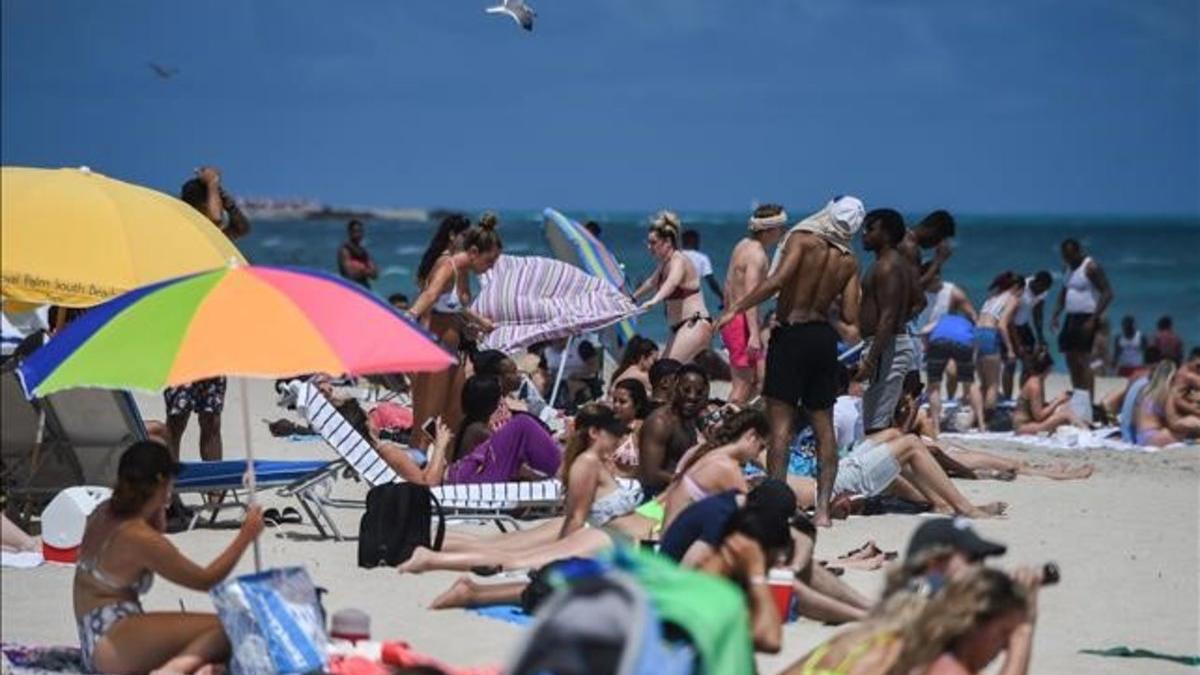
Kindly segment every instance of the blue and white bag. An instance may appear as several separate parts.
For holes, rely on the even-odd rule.
[[[324,617],[315,587],[306,571],[301,566],[269,570],[228,580],[210,591],[220,619],[232,646],[231,672],[235,675],[268,675],[276,673],[300,673],[324,669],[328,644],[324,624]]]

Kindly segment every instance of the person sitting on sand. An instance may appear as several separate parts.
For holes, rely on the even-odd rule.
[[[641,491],[635,482],[620,482],[610,468],[613,454],[628,429],[618,421],[611,408],[602,404],[587,404],[581,408],[574,421],[575,430],[568,446],[563,464],[563,481],[566,486],[565,515],[536,527],[489,538],[460,537],[448,539],[441,552],[418,547],[410,559],[398,567],[400,572],[417,573],[436,569],[465,570],[480,567],[507,570],[538,567],[562,558],[590,556],[612,546],[615,536],[640,541],[648,538],[657,525],[656,521],[632,512],[641,502]]]
[[[756,459],[764,452],[771,429],[765,414],[759,410],[747,409],[732,414],[722,421],[712,432],[709,440],[681,460],[674,479],[665,491],[662,498],[664,528],[668,528],[677,516],[690,505],[709,496],[732,490],[743,494],[750,490],[744,471],[745,464]]]
[[[456,434],[450,457],[451,464],[445,474],[445,483],[490,483],[520,480],[536,480],[555,475],[562,461],[562,451],[542,423],[531,415],[521,413],[509,415],[509,419],[496,427],[494,414],[501,406],[502,387],[498,378],[488,375],[473,375],[464,384],[461,395],[461,409],[464,415]]]
[[[1148,382],[1139,395],[1135,404],[1134,421],[1135,437],[1137,445],[1149,447],[1162,447],[1193,438],[1200,438],[1200,416],[1180,414],[1180,403],[1186,411],[1195,405],[1186,398],[1185,387],[1186,378],[1177,378],[1175,363],[1165,359],[1157,364],[1151,374]]]
[[[623,379],[613,386],[610,397],[612,407],[618,419],[629,428],[629,432],[618,447],[614,454],[615,469],[623,478],[636,479],[638,474],[639,453],[637,439],[642,423],[652,408],[646,389],[640,381],[633,379]]]
[[[896,423],[898,428],[906,433],[913,433],[920,437],[948,475],[955,478],[1013,480],[1017,475],[1036,476],[1056,480],[1073,480],[1089,478],[1095,470],[1091,464],[1073,466],[1065,462],[1059,462],[1049,465],[1041,465],[1022,460],[1016,460],[980,450],[973,450],[938,437],[930,416],[919,404],[920,381],[904,393],[897,407]]]
[[[110,499],[98,506],[87,521],[73,583],[74,608],[84,664],[90,672],[174,672],[187,673],[211,671],[229,658],[231,646],[216,614],[184,612],[145,612],[139,598],[149,590],[155,573],[185,588],[206,592],[225,579],[264,527],[261,506],[251,506],[233,542],[207,566],[200,566],[183,555],[163,533],[166,526],[166,508],[170,501],[174,477],[180,469],[166,446],[154,441],[139,441],[122,453],[117,472],[117,483]]]
[[[649,390],[651,400],[655,407],[671,403],[674,396],[676,378],[683,365],[678,360],[667,358],[660,358],[649,368],[648,375],[650,386]]]
[[[622,380],[630,379],[640,382],[648,392],[652,389],[649,375],[651,369],[659,357],[659,349],[657,343],[640,335],[634,335],[625,346],[621,359],[613,373],[610,384],[614,386]]]
[[[794,543],[791,553],[781,560],[795,573],[795,586],[801,615],[823,622],[842,623],[863,619],[871,603],[840,580],[830,571],[813,560],[817,530],[807,518],[795,515],[796,496],[784,482],[765,479],[747,494],[729,491],[707,497],[688,506],[666,530],[660,544],[659,553],[678,561],[685,567],[704,568],[713,557],[720,557],[722,544],[732,518],[739,510],[758,509],[786,512],[791,520],[791,537]]]
[[[1071,397],[1070,392],[1064,392],[1056,399],[1048,404],[1045,399],[1045,380],[1053,366],[1053,360],[1046,348],[1042,347],[1037,350],[1029,363],[1029,376],[1022,385],[1013,417],[1014,430],[1019,435],[1032,435],[1044,432],[1053,434],[1058,427],[1071,425],[1081,428],[1086,428],[1086,424],[1077,416],[1069,405]]]
[[[657,496],[673,480],[677,464],[684,454],[700,442],[698,425],[700,416],[709,400],[709,381],[704,372],[696,366],[688,364],[678,371],[670,405],[661,406],[653,411],[643,424],[638,439],[640,480],[647,497]]]
[[[676,359],[682,363],[690,363],[696,355],[709,346],[713,334],[712,318],[707,309],[700,286],[701,277],[692,261],[679,249],[680,219],[674,212],[664,210],[655,215],[648,234],[647,245],[653,257],[659,261],[656,271],[633,294],[634,301],[654,291],[653,295],[639,308],[645,310],[665,301],[670,336],[662,353],[664,357]]]

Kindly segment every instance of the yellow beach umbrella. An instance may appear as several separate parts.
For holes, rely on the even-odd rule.
[[[183,201],[156,191],[103,176],[87,169],[43,169],[5,166],[0,171],[0,294],[5,300],[37,304],[47,303],[71,307],[89,307],[132,289],[166,279],[227,266],[231,260],[245,263],[243,256],[213,223]]]

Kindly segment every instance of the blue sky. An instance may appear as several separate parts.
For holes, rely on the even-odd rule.
[[[311,196],[342,204],[491,207],[744,209],[753,199],[816,206],[832,193],[858,193],[866,202],[915,212],[941,206],[975,213],[1200,213],[1200,4],[1193,0],[1107,0],[1030,2],[1023,0],[837,0],[729,2],[701,0],[532,0],[540,15],[533,35],[482,11],[489,0],[163,2],[159,0],[62,1],[2,0],[2,163],[53,167],[86,164],[104,173],[171,191],[200,163],[217,163],[237,194]],[[172,80],[158,80],[145,64],[151,60],[181,69]]]

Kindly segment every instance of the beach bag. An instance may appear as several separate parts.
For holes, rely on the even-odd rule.
[[[671,644],[664,639],[661,621],[645,593],[634,579],[623,572],[612,570],[605,573],[577,579],[544,603],[510,667],[504,671],[510,675],[532,675],[544,673],[559,675],[691,675],[695,666],[695,653],[688,644]]]
[[[324,617],[317,591],[305,570],[299,566],[269,570],[228,580],[209,591],[232,648],[230,668],[233,675],[266,675],[274,673],[300,673],[324,669],[328,644],[324,623]]]
[[[440,550],[445,535],[445,516],[439,503],[428,487],[407,483],[387,483],[373,488],[367,493],[366,510],[360,521],[358,548],[358,566],[370,569],[382,565],[395,566],[407,560],[418,546]],[[437,530],[431,541],[431,525],[436,512]]]

